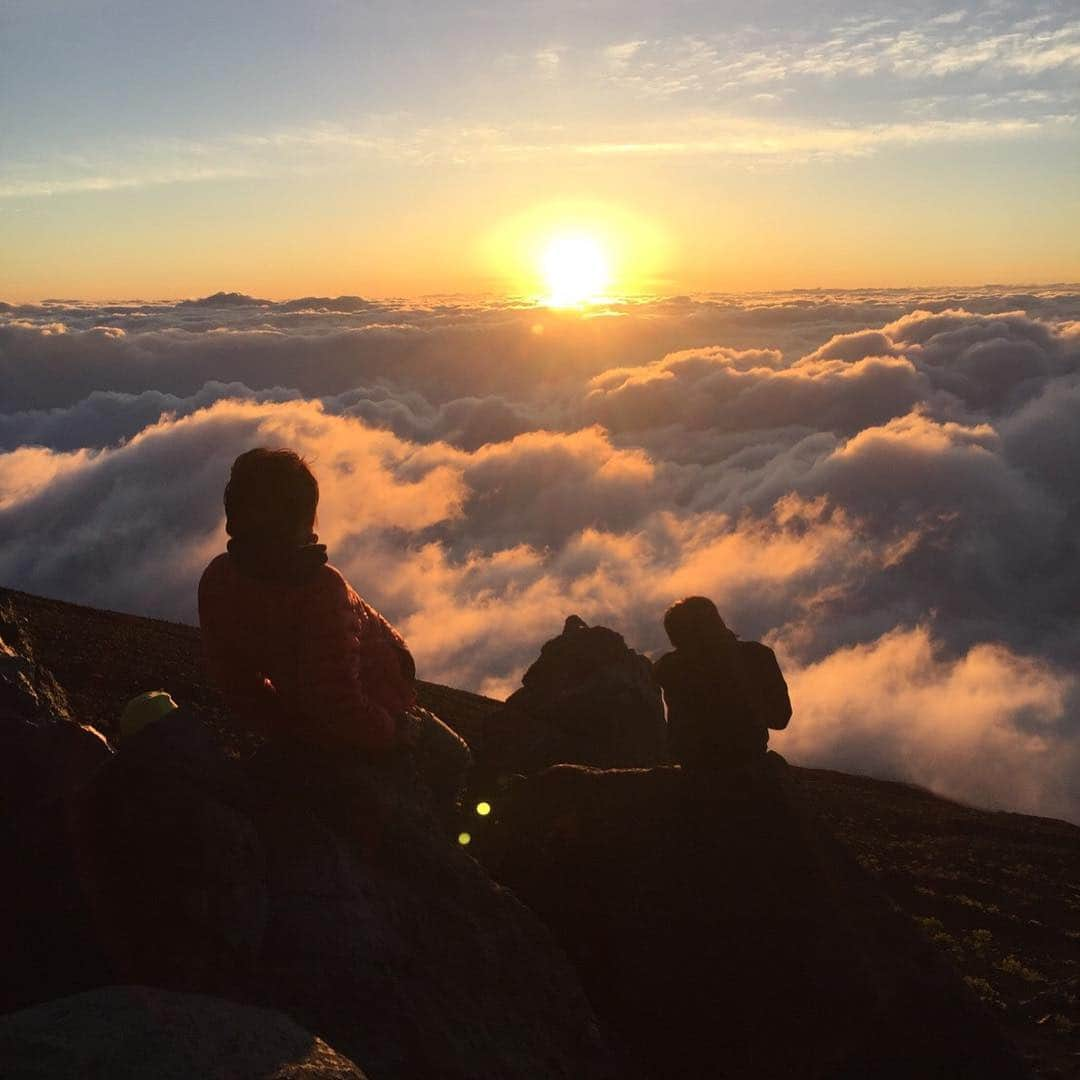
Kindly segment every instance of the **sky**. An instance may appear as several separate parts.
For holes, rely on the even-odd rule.
[[[792,761],[912,781],[964,802],[1080,819],[1080,149],[1080,12],[1074,2],[880,3],[709,0],[422,3],[4,0],[0,27],[0,584],[80,603],[193,622],[199,574],[226,542],[221,494],[232,459],[254,445],[292,446],[311,460],[323,492],[318,528],[335,566],[405,634],[423,678],[503,697],[570,613],[615,629],[647,656],[665,649],[660,615],[679,596],[710,595],[736,633],[771,644],[791,685],[795,717],[775,743]]]
[[[353,3],[331,0],[204,3],[8,0],[0,9],[0,297],[17,303],[55,297],[100,300],[195,297],[226,289],[277,299],[307,295],[537,294],[537,249],[551,233],[570,227],[595,234],[612,264],[611,290],[623,294],[1066,281],[1080,279],[1080,14],[1072,2],[929,4],[709,0]]]

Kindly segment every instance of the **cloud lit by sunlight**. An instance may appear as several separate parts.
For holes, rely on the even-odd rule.
[[[232,292],[181,303],[94,305],[60,301],[0,309],[0,583],[77,602],[193,622],[198,574],[224,544],[221,490],[234,456],[253,445],[292,446],[316,465],[321,492],[319,532],[336,566],[406,635],[423,678],[504,697],[568,613],[615,628],[647,655],[666,649],[660,615],[676,596],[711,595],[736,633],[772,644],[788,678],[797,719],[776,745],[792,761],[919,782],[951,797],[1080,820],[1080,707],[1076,482],[1062,463],[1080,460],[1080,291],[1063,286],[1025,291],[930,289],[611,300],[548,313],[518,299],[383,303],[355,296],[307,296],[280,303]],[[613,289],[625,288],[642,234],[591,207],[576,216],[559,207],[532,216],[503,253],[508,265],[539,272],[545,245],[564,233],[593,237],[612,261]],[[472,802],[473,821],[496,816],[495,804]]]

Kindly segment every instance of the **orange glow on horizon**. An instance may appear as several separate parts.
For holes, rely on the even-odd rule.
[[[562,308],[582,307],[611,297],[655,292],[670,259],[669,245],[664,233],[651,221],[626,209],[595,203],[557,203],[539,206],[501,222],[482,238],[478,255],[492,276],[505,282],[506,292],[534,298],[539,304]]]

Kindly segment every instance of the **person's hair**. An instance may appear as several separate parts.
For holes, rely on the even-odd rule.
[[[241,454],[233,464],[224,495],[227,534],[235,539],[267,544],[289,544],[300,542],[313,530],[319,495],[318,482],[306,461],[291,449],[256,448]]]
[[[692,645],[727,630],[726,626],[715,605],[710,599],[700,596],[693,596],[682,599],[671,605],[664,615],[663,624],[670,641],[677,649]]]

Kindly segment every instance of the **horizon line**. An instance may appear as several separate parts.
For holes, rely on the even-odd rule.
[[[874,285],[830,285],[796,286],[769,289],[751,288],[740,289],[680,290],[669,292],[629,292],[596,298],[578,305],[562,306],[546,303],[543,296],[511,292],[483,291],[418,292],[409,294],[343,293],[304,293],[261,296],[236,290],[218,290],[200,295],[183,295],[148,297],[44,297],[22,300],[8,300],[0,295],[0,306],[14,308],[77,305],[107,305],[111,306],[204,304],[216,298],[230,298],[233,304],[248,301],[250,306],[292,303],[304,300],[322,301],[345,300],[387,304],[423,301],[460,301],[493,300],[518,303],[522,306],[557,311],[583,310],[625,303],[661,302],[677,299],[693,299],[723,296],[777,296],[797,294],[830,294],[860,292],[887,293],[913,293],[943,290],[969,291],[1080,288],[1080,280],[1030,280],[971,282],[941,282],[922,284]]]

